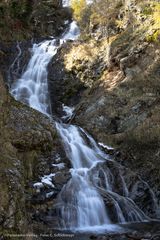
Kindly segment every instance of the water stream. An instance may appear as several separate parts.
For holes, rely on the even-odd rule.
[[[57,130],[62,140],[66,154],[72,165],[72,169],[70,170],[72,177],[62,189],[58,197],[58,204],[54,206],[58,214],[62,220],[59,225],[61,229],[94,231],[103,228],[103,229],[110,228],[112,223],[120,223],[129,222],[146,221],[148,218],[128,196],[128,191],[124,179],[121,175],[119,170],[117,170],[122,188],[121,195],[117,191],[115,186],[116,178],[115,174],[113,174],[110,165],[114,166],[115,169],[118,169],[116,163],[104,152],[101,149],[91,136],[80,127],[64,123],[60,121],[56,123]],[[44,41],[38,44],[33,44],[32,55],[27,67],[21,78],[14,83],[11,88],[11,94],[19,101],[21,101],[48,116],[51,116],[50,103],[47,76],[48,74],[47,67],[52,58],[57,52],[58,48],[67,40],[69,39],[73,40],[78,38],[79,30],[76,23],[72,22],[67,33],[65,33],[59,41],[55,39]]]

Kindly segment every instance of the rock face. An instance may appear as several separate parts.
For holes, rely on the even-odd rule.
[[[16,0],[12,1],[6,1],[2,0],[0,4],[0,19],[1,23],[0,30],[0,39],[3,41],[21,40],[35,38],[52,36],[56,36],[63,32],[66,26],[65,21],[71,18],[71,12],[67,8],[63,9],[61,0],[57,1],[52,1],[31,0],[33,1],[23,0],[20,2]]]
[[[157,166],[159,165],[160,149],[160,119],[159,115],[160,95],[160,83],[159,79],[160,59],[160,48],[159,39],[153,40],[153,36],[158,31],[160,24],[159,20],[154,17],[157,11],[154,7],[160,5],[151,5],[153,16],[145,17],[135,2],[132,7],[136,13],[137,21],[134,27],[130,25],[126,25],[121,33],[117,32],[115,36],[111,36],[109,43],[105,36],[93,39],[82,40],[73,44],[71,42],[66,52],[62,48],[61,65],[61,78],[66,85],[61,88],[57,86],[59,93],[62,89],[63,94],[60,100],[70,105],[75,105],[75,116],[72,121],[88,130],[98,141],[114,147],[120,152],[116,160],[119,161],[125,166],[132,169],[138,176],[149,183],[156,194],[157,199],[159,199],[160,175],[160,170]],[[74,102],[74,94],[67,99],[65,97],[71,90],[75,82],[79,86],[83,86],[86,91],[81,92],[81,96],[77,98],[77,102]],[[67,73],[67,78],[72,80],[72,84],[68,85],[63,73]],[[75,84],[74,91],[77,95],[78,89]]]
[[[111,59],[115,61],[119,68],[113,64],[111,72],[104,71],[101,78],[96,82],[94,84],[90,91],[79,105],[75,119],[77,123],[82,125],[96,136],[97,140],[121,149],[123,153],[124,162],[128,167],[132,166],[132,168],[153,186],[156,187],[157,191],[160,185],[159,179],[160,173],[157,167],[159,160],[159,148],[160,144],[159,133],[160,133],[159,108],[159,70],[160,65],[159,58],[160,50],[159,46],[150,44],[139,43],[143,50],[137,53],[138,49],[132,49],[132,57],[118,58],[118,54],[114,54],[115,48],[113,48],[113,55],[111,55]],[[119,49],[120,53],[122,54],[123,50]]]
[[[73,45],[73,42],[69,42],[67,43],[66,43],[59,49],[58,54],[54,57],[50,63],[48,68],[49,72],[48,77],[49,83],[48,81],[49,86],[50,96],[52,104],[52,109],[53,113],[59,116],[63,115],[62,114],[62,104],[74,105],[77,104],[83,95],[83,93],[86,88],[82,82],[80,82],[78,77],[73,73],[65,68],[64,57],[65,54],[70,51]]]
[[[49,119],[38,112],[14,100],[7,92],[3,82],[2,76],[0,76],[0,122],[0,165],[1,169],[0,176],[0,224],[1,222],[0,232],[5,231],[8,233],[14,229],[15,231],[26,232],[30,231],[28,227],[28,221],[34,213],[35,210],[37,212],[35,205],[33,210],[32,205],[35,195],[32,187],[34,182],[39,181],[39,178],[45,174],[50,174],[58,171],[55,166],[54,169],[52,165],[57,163],[57,154],[59,154],[60,161],[65,161],[64,171],[66,172],[66,177],[57,176],[56,181],[58,188],[55,192],[59,192],[63,185],[68,180],[67,173],[67,166],[68,162],[65,158],[65,155],[57,138],[57,135],[54,124]]]

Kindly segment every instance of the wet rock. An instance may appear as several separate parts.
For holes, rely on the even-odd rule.
[[[159,240],[160,238],[160,234],[156,234],[158,235],[152,237],[151,240]]]
[[[67,184],[67,182],[71,177],[71,173],[70,175],[69,171],[61,171],[63,172],[59,172],[55,174],[54,181],[56,187],[61,189],[66,182]]]
[[[28,199],[31,204],[36,205],[43,204],[43,205],[45,209],[45,204],[47,204],[47,202],[55,198],[56,198],[56,197],[58,193],[59,192],[55,189],[53,189],[55,190],[51,189],[49,190],[48,191],[48,192],[42,190],[40,193],[33,194],[31,198],[32,199]],[[47,206],[46,207],[47,209]]]

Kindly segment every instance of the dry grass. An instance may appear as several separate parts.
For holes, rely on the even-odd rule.
[[[77,45],[73,45],[72,49],[68,52],[70,53],[65,54],[64,61],[65,66],[66,70],[71,71],[73,67],[79,69],[81,67],[81,63],[84,62],[88,62],[93,63],[95,60],[98,53],[98,48],[95,43],[94,41],[90,41],[90,42],[86,44],[86,43],[81,44]]]

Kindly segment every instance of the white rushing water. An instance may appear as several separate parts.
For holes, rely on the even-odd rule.
[[[63,41],[68,40],[74,40],[78,39],[80,32],[80,31],[75,21],[72,21],[72,23],[70,25],[69,31],[66,32],[63,37]]]
[[[114,162],[109,159],[109,155],[105,154],[98,146],[97,144],[91,136],[81,128],[73,125],[69,125],[60,123],[56,123],[58,131],[62,139],[65,151],[68,158],[71,162],[73,167],[71,171],[72,178],[63,188],[59,195],[57,208],[59,208],[60,215],[64,220],[61,226],[63,229],[81,230],[85,227],[86,231],[94,230],[100,231],[108,228],[112,222],[111,212],[107,210],[102,197],[99,192],[104,193],[106,199],[111,205],[114,212],[114,218],[118,224],[119,223],[143,221],[148,219],[145,215],[132,200],[128,198],[128,189],[126,189],[126,185],[123,178],[119,172],[117,176],[113,175],[108,167],[104,168],[106,161],[111,161],[114,166]],[[122,187],[122,195],[117,194],[113,183],[116,181],[116,177],[120,177],[120,183]],[[101,177],[103,180],[103,185],[101,182]],[[97,191],[98,188],[101,191]]]
[[[15,97],[17,101],[18,100],[21,101],[27,104],[33,108],[45,114],[49,114],[50,112],[50,106],[48,90],[47,75],[47,68],[48,64],[53,56],[56,54],[58,48],[56,45],[56,40],[53,40],[49,41],[45,41],[39,44],[34,44],[32,50],[32,57],[28,65],[26,70],[18,81],[12,85],[11,92]]]
[[[62,3],[63,3],[63,7],[70,7],[71,3],[71,0],[63,0]],[[88,4],[92,4],[93,2],[93,0],[86,0],[87,5]]]
[[[123,190],[121,195],[118,194],[115,189],[114,183],[116,180],[107,164],[107,162],[115,163],[110,160],[108,155],[102,151],[92,137],[86,133],[83,129],[76,126],[57,122],[56,126],[63,143],[66,154],[72,165],[71,173],[72,177],[61,191],[58,197],[58,204],[54,206],[57,210],[57,213],[62,220],[59,226],[64,229],[92,231],[93,232],[100,229],[112,229],[111,223],[115,221],[117,222],[125,222],[142,221],[148,219],[145,215],[128,196],[128,192],[124,180],[121,176],[120,180]],[[26,70],[12,87],[11,92],[17,100],[21,101],[27,104],[31,107],[45,114],[50,116],[50,104],[47,77],[48,74],[47,67],[52,58],[57,52],[58,49],[63,42],[69,39],[76,40],[79,34],[79,30],[75,22],[72,22],[69,30],[58,43],[55,39],[44,41],[38,44],[34,44],[32,50],[32,56],[26,69]],[[51,180],[53,176],[49,175],[43,177],[39,183],[37,183],[35,187],[40,188],[45,184],[49,184],[54,187]],[[73,110],[66,108],[68,115],[72,114]],[[106,206],[103,200],[102,195],[106,200]],[[101,146],[106,147],[101,142]],[[60,164],[60,168],[65,167]],[[111,213],[110,207],[114,211]],[[111,205],[107,205],[108,201]]]
[[[63,7],[69,7],[70,5],[70,0],[63,0],[62,3],[63,3]]]
[[[23,102],[33,108],[47,115],[51,114],[48,86],[47,75],[48,77],[47,67],[49,63],[52,58],[57,52],[58,48],[67,40],[74,40],[78,38],[79,34],[79,28],[74,20],[70,25],[69,29],[58,42],[56,39],[44,41],[38,44],[34,44],[32,50],[32,56],[27,67],[26,71],[22,74],[21,78],[14,83],[11,88],[11,94],[14,95],[15,99]],[[15,60],[12,65],[12,67],[15,63]]]

